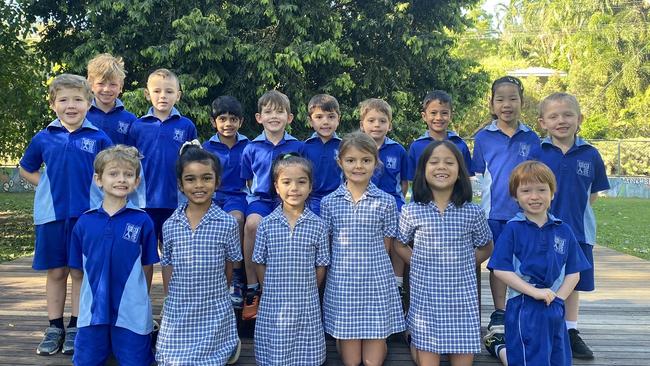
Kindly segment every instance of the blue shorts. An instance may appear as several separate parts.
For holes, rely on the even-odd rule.
[[[176,209],[162,208],[144,208],[145,211],[149,216],[153,222],[155,232],[158,242],[162,242],[162,227],[164,223],[173,213]]]
[[[113,354],[121,366],[150,366],[154,361],[151,345],[151,335],[141,335],[124,328],[106,325],[93,325],[79,328],[75,339],[75,343],[73,359],[73,365],[87,366],[104,365],[109,356]]]
[[[497,244],[496,243],[499,236],[500,236],[508,221],[506,220],[500,220],[488,219],[487,221],[493,237],[493,243]]]
[[[234,211],[239,211],[245,214],[248,206],[247,200],[245,194],[236,194],[220,192],[216,191],[213,201],[223,210],[228,213]]]
[[[46,270],[68,266],[68,262],[70,247],[70,242],[73,228],[78,218],[70,218],[65,220],[60,220],[35,226],[35,244],[33,262],[31,267],[35,270]]]
[[[265,200],[260,199],[249,202],[246,213],[246,218],[252,214],[257,214],[263,217],[267,216],[278,206],[280,202],[275,200]]]
[[[589,244],[584,243],[580,243],[580,247],[582,250],[587,260],[591,264],[591,268],[580,272],[580,278],[574,290],[579,291],[591,291],[595,290],[594,269],[593,250],[593,246]]]
[[[548,306],[544,302],[525,295],[520,295],[507,300],[505,316],[505,324],[507,359],[509,365],[539,365],[570,366],[572,361],[572,355],[568,333],[565,322],[565,314],[564,301],[556,297],[554,301]]]

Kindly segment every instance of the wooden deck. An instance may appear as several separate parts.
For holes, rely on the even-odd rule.
[[[650,365],[650,262],[616,252],[607,248],[597,247],[595,252],[596,264],[597,292],[583,295],[580,325],[581,333],[588,344],[592,346],[596,357],[594,361],[582,361],[574,360],[576,365]],[[60,354],[47,357],[35,355],[35,348],[41,338],[43,329],[47,326],[44,293],[45,276],[30,269],[31,258],[24,258],[0,265],[0,333],[3,340],[0,344],[0,365],[71,365],[71,358]],[[386,365],[412,365],[407,347],[397,336],[389,345],[389,356]],[[491,311],[491,302],[485,269],[482,284],[482,318],[485,326]],[[251,338],[245,338],[239,365],[254,365],[252,342]],[[160,275],[156,274],[153,292],[154,313],[159,314],[161,301]],[[484,351],[475,358],[475,365],[499,365]],[[338,358],[332,341],[328,341],[328,365],[339,365]]]

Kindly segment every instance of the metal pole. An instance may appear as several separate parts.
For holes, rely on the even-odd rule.
[[[617,162],[617,175],[621,176],[621,141],[619,138],[618,142]]]

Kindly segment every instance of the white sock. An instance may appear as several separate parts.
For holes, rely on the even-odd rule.
[[[395,277],[398,287],[402,287],[403,285],[404,280],[403,277],[395,276]]]
[[[578,322],[576,321],[569,321],[567,320],[565,321],[567,329],[577,329],[577,326]]]

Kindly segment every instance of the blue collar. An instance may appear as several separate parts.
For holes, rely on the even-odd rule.
[[[518,125],[516,130],[515,133],[520,132],[518,131],[526,132],[531,131],[531,129],[523,123],[519,121],[518,120]],[[491,131],[502,131],[498,128],[497,124],[497,120],[493,120],[490,124],[485,127],[486,130]]]
[[[576,136],[574,142],[574,147],[591,146],[593,146],[585,140],[578,136]],[[547,136],[541,141],[542,145],[553,145],[551,137]]]
[[[75,131],[83,129],[91,129],[96,131],[100,130],[98,128],[91,123],[88,119],[84,118],[84,121],[83,121],[81,126],[76,130]],[[59,119],[57,118],[49,124],[46,128],[56,128],[63,129],[67,130],[63,125]]]
[[[315,131],[309,138],[305,140],[305,142],[314,140],[315,139],[319,139],[320,141],[320,137]],[[341,139],[337,134],[335,131],[331,138],[327,143],[328,143],[333,140],[338,140],[340,141]]]
[[[399,144],[399,143],[392,139],[386,136],[382,145],[382,147],[385,146],[390,145]]]
[[[115,102],[115,106],[110,110],[112,111],[120,109],[124,109],[124,105],[122,101],[118,98],[116,98]],[[97,107],[96,100],[94,97],[91,103],[91,106],[97,109],[99,109],[99,107]]]
[[[129,200],[128,199],[126,205],[116,212],[113,216],[117,215],[127,210],[134,210],[143,212],[145,211],[135,205]],[[86,211],[86,213],[94,212],[96,211],[102,213],[106,213],[106,212],[103,208],[103,201],[99,203],[99,204],[92,208]]]
[[[173,117],[181,117],[181,115],[179,111],[174,107],[171,108],[170,114],[165,121],[170,119]],[[142,118],[147,118],[152,117],[157,119],[157,117],[155,116],[153,107],[150,107],[148,111]]]
[[[527,218],[523,212],[518,212],[513,218],[508,221],[519,222],[527,222],[536,225],[529,220]],[[548,218],[547,222],[542,226],[545,227],[552,224],[557,225],[561,225],[562,221],[551,214],[549,213],[547,214]]]
[[[265,132],[262,132],[261,134],[256,137],[253,141],[256,142],[265,141],[269,141],[266,136]],[[295,140],[297,141],[297,139],[289,134],[285,131],[282,140],[286,141]]]
[[[248,141],[248,138],[238,132],[237,133],[237,139],[236,143],[238,143],[242,141]],[[218,143],[222,143],[220,140],[219,136],[218,134],[214,134],[209,140],[211,142]]]
[[[416,141],[423,140],[433,140],[433,138],[429,135],[429,131],[427,129],[421,136],[416,139]],[[458,136],[454,131],[447,130],[447,135],[446,139],[450,140],[453,139],[460,138],[459,134]]]

